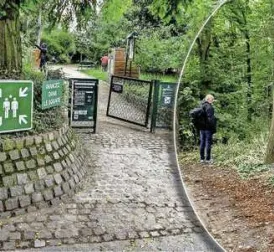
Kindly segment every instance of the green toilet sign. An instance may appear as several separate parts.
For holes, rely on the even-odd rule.
[[[21,81],[13,80],[7,81],[1,80],[0,83],[0,133],[21,131],[32,129],[33,98],[33,81]]]

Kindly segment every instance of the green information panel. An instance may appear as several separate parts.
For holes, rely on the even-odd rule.
[[[98,90],[98,79],[70,79],[71,83],[72,93],[71,102],[70,123],[71,127],[82,127],[93,128],[95,133],[96,127],[97,110]]]
[[[176,84],[170,83],[166,83],[162,82],[164,83],[160,83],[161,97],[161,106],[168,107],[172,108],[173,106],[175,96],[176,86],[177,88]]]
[[[63,80],[51,80],[47,81],[44,81],[42,85],[42,109],[46,109],[57,106],[61,105],[62,98],[63,84]]]
[[[0,133],[9,132],[13,132],[27,130],[32,129],[33,98],[33,81],[16,81],[18,80],[11,81],[7,81],[1,80],[0,83]]]

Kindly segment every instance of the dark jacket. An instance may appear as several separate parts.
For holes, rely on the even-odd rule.
[[[40,56],[41,60],[42,60],[46,61],[47,55],[47,46],[44,44],[42,44],[41,47],[39,45],[35,45],[40,51]]]
[[[212,105],[206,101],[202,102],[202,104],[204,111],[204,118],[203,122],[200,127],[200,130],[209,130],[213,132],[211,133],[216,133],[216,129],[217,123],[214,113],[214,109]]]

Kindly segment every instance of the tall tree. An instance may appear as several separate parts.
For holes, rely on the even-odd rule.
[[[0,0],[0,78],[20,78],[22,71],[22,54],[20,32],[20,10],[25,8],[30,4],[34,3],[39,4],[45,2],[41,0]],[[59,22],[63,22],[67,27],[69,22],[75,17],[78,25],[81,25],[87,21],[92,13],[96,13],[96,0],[61,0],[55,1],[51,0],[46,3],[48,7],[50,19],[52,26]]]

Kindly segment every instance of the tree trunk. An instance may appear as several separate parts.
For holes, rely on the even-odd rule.
[[[268,142],[267,147],[265,159],[265,164],[269,164],[274,163],[274,101],[273,101],[272,116],[271,125],[270,129]],[[274,92],[273,94],[273,98],[274,100]]]
[[[250,37],[247,30],[245,37],[246,39],[246,46],[247,60],[246,59],[247,66],[247,82],[248,86],[247,97],[248,115],[247,117],[248,121],[251,121],[252,117],[252,111],[253,111],[251,106],[252,94],[252,77],[251,60],[251,56],[250,41]]]
[[[42,31],[42,9],[40,6],[38,20],[37,19],[38,24],[37,37],[37,39],[36,44],[39,45],[40,45],[41,41]]]
[[[21,77],[22,69],[22,54],[20,33],[19,18],[19,8],[16,0],[11,2],[9,6],[6,10],[7,15],[0,20],[0,79],[18,79]]]
[[[273,83],[272,86],[272,103],[272,115],[271,126],[270,128],[268,141],[266,153],[265,160],[264,159],[265,164],[269,164],[274,163],[274,98],[273,87]],[[271,15],[273,15],[274,13],[274,7],[273,0],[270,0],[270,4],[271,8],[270,7]],[[272,41],[272,45],[273,47],[274,37],[274,29],[272,28],[270,32],[271,32]],[[273,79],[274,64],[273,66],[274,58],[273,58],[272,59],[272,77]],[[274,47],[271,49],[274,50]],[[272,58],[273,56],[272,54]]]
[[[201,90],[205,90],[209,88],[212,82],[212,77],[209,70],[208,69],[210,49],[212,36],[212,20],[210,20],[208,24],[206,26],[203,32],[199,38],[197,40],[199,57],[200,71],[200,76]]]

